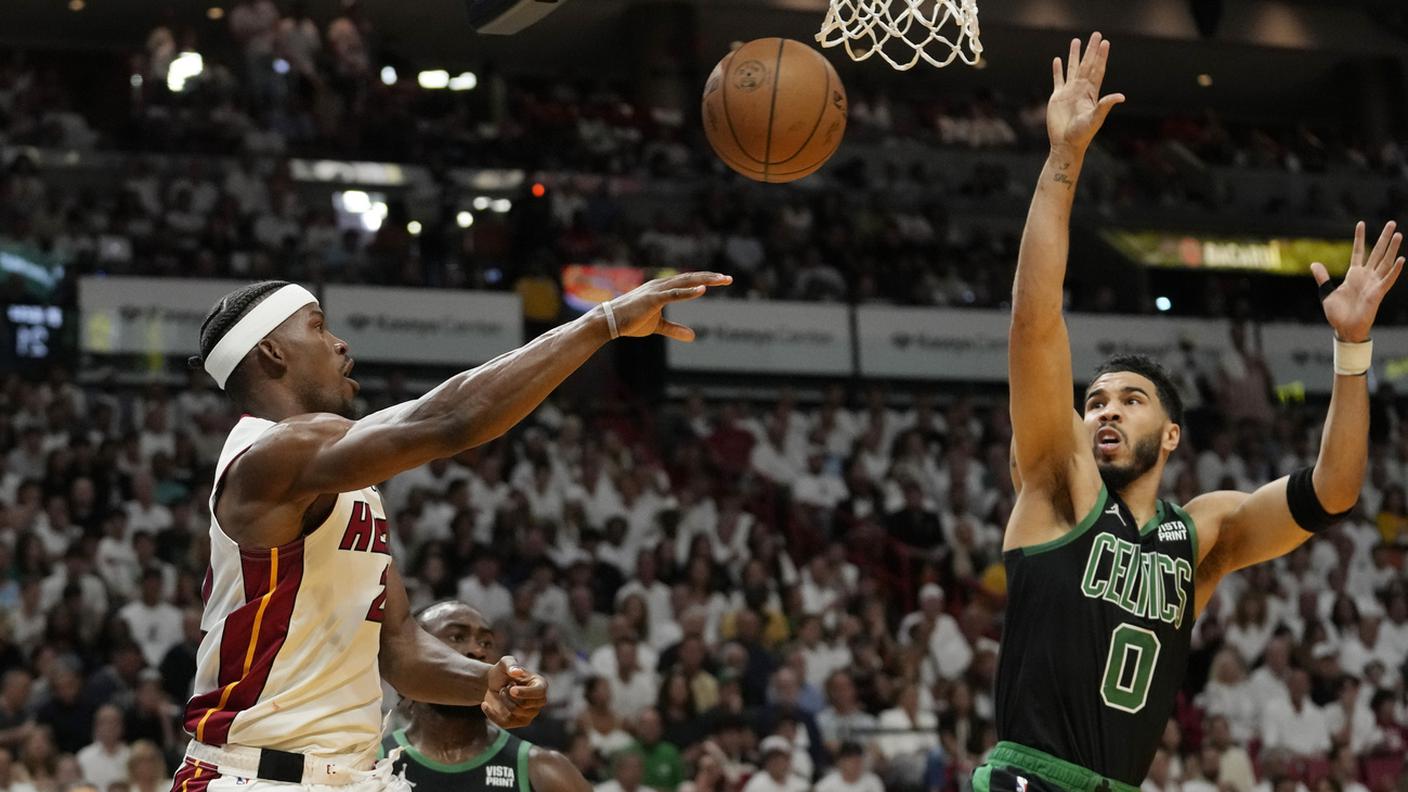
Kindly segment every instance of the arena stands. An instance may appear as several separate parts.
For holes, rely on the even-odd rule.
[[[865,89],[853,97],[853,130],[832,168],[783,204],[727,175],[687,119],[626,98],[629,89],[606,81],[571,82],[485,71],[480,91],[421,91],[407,73],[388,86],[366,49],[376,36],[356,7],[321,28],[304,15],[278,15],[272,3],[249,3],[214,28],[172,31],[160,24],[126,69],[132,85],[123,110],[84,114],[75,101],[100,77],[15,51],[0,60],[1,237],[52,252],[74,275],[91,273],[260,277],[275,271],[303,280],[508,289],[563,262],[586,261],[727,269],[740,279],[731,297],[993,307],[1002,306],[1041,134],[1041,99],[984,91],[936,100]],[[1340,237],[1361,216],[1390,216],[1408,194],[1404,141],[1371,146],[1335,128],[1223,122],[1212,110],[1187,116],[1117,116],[1102,144],[1109,157],[1090,167],[1088,219],[1113,226]],[[1281,279],[1222,273],[1119,290],[1080,264],[1112,257],[1104,246],[1078,237],[1072,307],[1153,314],[1156,290],[1173,289],[1178,312],[1307,320],[1317,315],[1313,296]],[[385,223],[351,233],[331,212],[329,189],[313,190],[290,167],[290,156],[417,164],[425,181],[390,198]],[[455,222],[477,197],[453,177],[462,169],[512,169],[547,184],[544,202],[517,188],[505,213],[473,210],[473,228]],[[204,69],[178,92],[168,88],[174,52],[202,51]],[[1386,305],[1389,322],[1408,320],[1408,303]],[[423,229],[415,240],[404,230],[410,220]],[[64,151],[88,164],[73,168]]]
[[[602,755],[580,765],[599,780],[613,753],[672,745],[683,758],[678,782],[740,781],[757,768],[759,744],[777,734],[788,742],[794,772],[819,781],[858,743],[871,768],[893,789],[958,787],[992,740],[990,687],[1002,606],[1001,529],[1011,508],[1005,409],[923,398],[903,406],[874,389],[851,398],[837,387],[818,404],[713,402],[698,398],[630,410],[631,420],[570,403],[546,405],[512,436],[475,452],[402,475],[386,486],[413,606],[460,595],[493,617],[512,652],[553,680],[554,707],[530,733],[545,744]],[[139,784],[157,760],[170,772],[183,744],[175,716],[192,674],[207,543],[209,481],[215,451],[234,416],[208,388],[114,392],[78,387],[56,368],[45,382],[6,379],[0,421],[6,675],[0,693],[0,731],[10,788],[45,790],[85,777]],[[1256,779],[1361,779],[1377,790],[1402,771],[1404,658],[1408,648],[1408,594],[1401,566],[1408,539],[1404,489],[1408,428],[1390,406],[1356,518],[1284,559],[1229,579],[1197,626],[1197,650],[1150,789],[1205,783],[1243,791]],[[1199,446],[1181,449],[1166,479],[1172,498],[1220,484],[1254,485],[1302,463],[1319,433],[1315,410],[1281,408]]]

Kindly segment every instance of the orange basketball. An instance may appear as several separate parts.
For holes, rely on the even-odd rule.
[[[702,114],[707,138],[715,152],[731,169],[754,180],[772,183],[790,182],[813,173],[834,154],[844,135],[847,117],[847,94],[834,68],[817,50],[795,40],[765,37],[743,45],[719,61],[707,81],[702,102]]]

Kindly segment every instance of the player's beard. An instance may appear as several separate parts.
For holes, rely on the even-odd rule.
[[[358,416],[354,402],[350,399],[346,399],[341,402],[338,408],[332,411],[341,417],[351,420],[357,420]]]
[[[1120,492],[1126,487],[1152,469],[1159,462],[1160,434],[1156,430],[1134,443],[1132,459],[1128,463],[1106,462],[1099,462],[1098,467],[1102,479],[1109,490],[1116,493]]]
[[[357,420],[354,397],[345,394],[346,381],[339,381],[336,391],[311,383],[301,388],[300,401],[307,412],[331,413],[350,420]]]

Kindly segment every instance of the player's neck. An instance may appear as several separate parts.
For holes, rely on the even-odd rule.
[[[250,415],[277,423],[293,416],[315,412],[303,406],[293,394],[278,388],[264,388],[246,398],[238,405],[241,411]]]
[[[1156,514],[1158,495],[1162,476],[1162,464],[1157,466],[1124,487],[1117,493],[1134,518],[1137,525],[1143,526]]]
[[[497,728],[491,729],[483,714],[445,715],[428,708],[420,708],[407,729],[407,739],[423,754],[435,761],[445,764],[459,764],[469,760],[483,752],[493,738],[497,737]]]

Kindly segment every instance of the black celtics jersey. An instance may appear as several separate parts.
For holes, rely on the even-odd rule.
[[[414,784],[416,792],[531,792],[528,764],[532,745],[499,728],[497,738],[479,755],[460,764],[448,765],[431,760],[413,747],[402,729],[386,737],[382,746],[382,755],[389,755],[390,751],[398,747],[403,748],[403,752],[395,764],[396,773],[404,772],[406,778]]]
[[[1194,589],[1197,541],[1194,523],[1184,510],[1160,500],[1154,518],[1140,527],[1119,497],[1102,487],[1094,509],[1071,531],[1057,540],[1004,553],[1009,597],[996,682],[996,722],[999,739],[1037,749],[1111,779],[1137,785],[1143,781],[1183,680],[1195,614]]]

